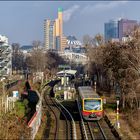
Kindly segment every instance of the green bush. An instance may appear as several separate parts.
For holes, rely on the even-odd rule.
[[[18,116],[21,118],[23,118],[25,115],[26,107],[25,109],[25,104],[23,102],[19,101],[18,100],[15,104],[16,114]]]

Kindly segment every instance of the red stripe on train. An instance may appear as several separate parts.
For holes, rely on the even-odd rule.
[[[103,115],[103,111],[96,112],[92,112],[82,111],[82,115],[87,116],[88,116],[93,113],[97,115],[98,116],[99,116]]]

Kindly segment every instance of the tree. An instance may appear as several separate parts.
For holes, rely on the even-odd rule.
[[[12,69],[16,70],[20,70],[24,68],[23,67],[25,66],[24,58],[24,54],[21,52],[20,48],[20,44],[18,43],[13,43],[12,46]]]
[[[49,51],[44,50],[42,47],[39,47],[41,43],[37,41],[34,41],[34,45],[33,49],[30,54],[27,58],[26,61],[29,68],[34,72],[43,72],[51,74],[49,75],[53,75],[57,72],[57,68],[59,64],[61,64],[65,63],[65,62],[62,57],[61,57],[56,53]]]
[[[130,90],[129,94],[128,94],[125,92],[127,96],[126,95],[127,103],[129,103],[130,104],[130,108],[133,108],[133,105],[135,105],[135,109],[139,108],[138,107],[138,101],[137,97],[140,97],[139,95],[140,93],[138,90],[140,79],[140,40],[139,42],[140,38],[140,27],[137,27],[132,33],[131,40],[128,40],[128,42],[126,42],[125,47],[127,49],[123,49],[123,54],[124,58],[127,62],[128,68],[126,69],[127,75],[125,78],[127,82],[126,82],[128,86],[127,88],[131,89]],[[135,104],[132,104],[134,102],[135,100]],[[123,102],[123,108],[124,106],[125,102],[124,104]]]
[[[33,47],[32,53],[31,51],[30,56],[28,56],[26,60],[28,68],[29,68],[34,72],[40,72],[44,71],[45,67],[45,53],[42,48],[36,48],[38,47],[34,48]]]
[[[93,79],[94,79],[94,75],[97,75],[97,80],[98,86],[99,84],[102,89],[103,79],[103,74],[102,63],[103,53],[104,43],[102,35],[99,34],[94,37],[93,38],[89,36],[85,36],[83,42],[85,42],[85,45],[88,44],[87,47],[87,55],[89,59],[88,65],[88,69],[87,67],[89,73],[92,78]]]
[[[57,74],[55,73],[59,70],[57,69],[60,64],[65,64],[66,63],[62,57],[61,57],[56,53],[49,51],[47,52],[45,58],[46,56],[46,69],[48,69],[49,70],[51,75]]]
[[[32,42],[33,48],[37,48],[42,47],[42,44],[40,40],[35,40]]]

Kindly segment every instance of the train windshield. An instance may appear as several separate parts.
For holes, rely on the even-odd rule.
[[[101,110],[101,100],[99,99],[85,99],[84,102],[84,109],[87,110],[91,110],[89,111],[94,110]]]

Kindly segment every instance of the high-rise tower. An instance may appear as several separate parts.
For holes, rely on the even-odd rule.
[[[64,47],[65,49],[66,45],[66,38],[63,34],[63,17],[62,8],[58,8],[58,18],[53,21],[54,20],[45,20],[44,32],[45,46],[48,49],[54,49],[58,51],[62,51]]]
[[[58,8],[58,15],[59,25],[59,29],[60,35],[62,38],[63,32],[63,19],[62,8]]]
[[[118,21],[116,20],[110,20],[110,21],[104,24],[104,30],[105,40],[106,42],[112,39],[117,39],[118,37]]]
[[[59,51],[61,51],[63,47],[63,42],[62,44],[63,40],[63,17],[62,8],[58,8],[58,17],[55,21],[56,27],[56,49]]]
[[[137,26],[137,21],[135,20],[124,19],[120,19],[118,22],[118,25],[119,29],[118,27],[119,34],[119,38],[121,41],[123,37],[129,36],[132,31],[134,30],[135,26]]]
[[[45,44],[45,48],[50,49],[55,49],[55,21],[51,20],[45,20],[44,27],[44,36]]]

